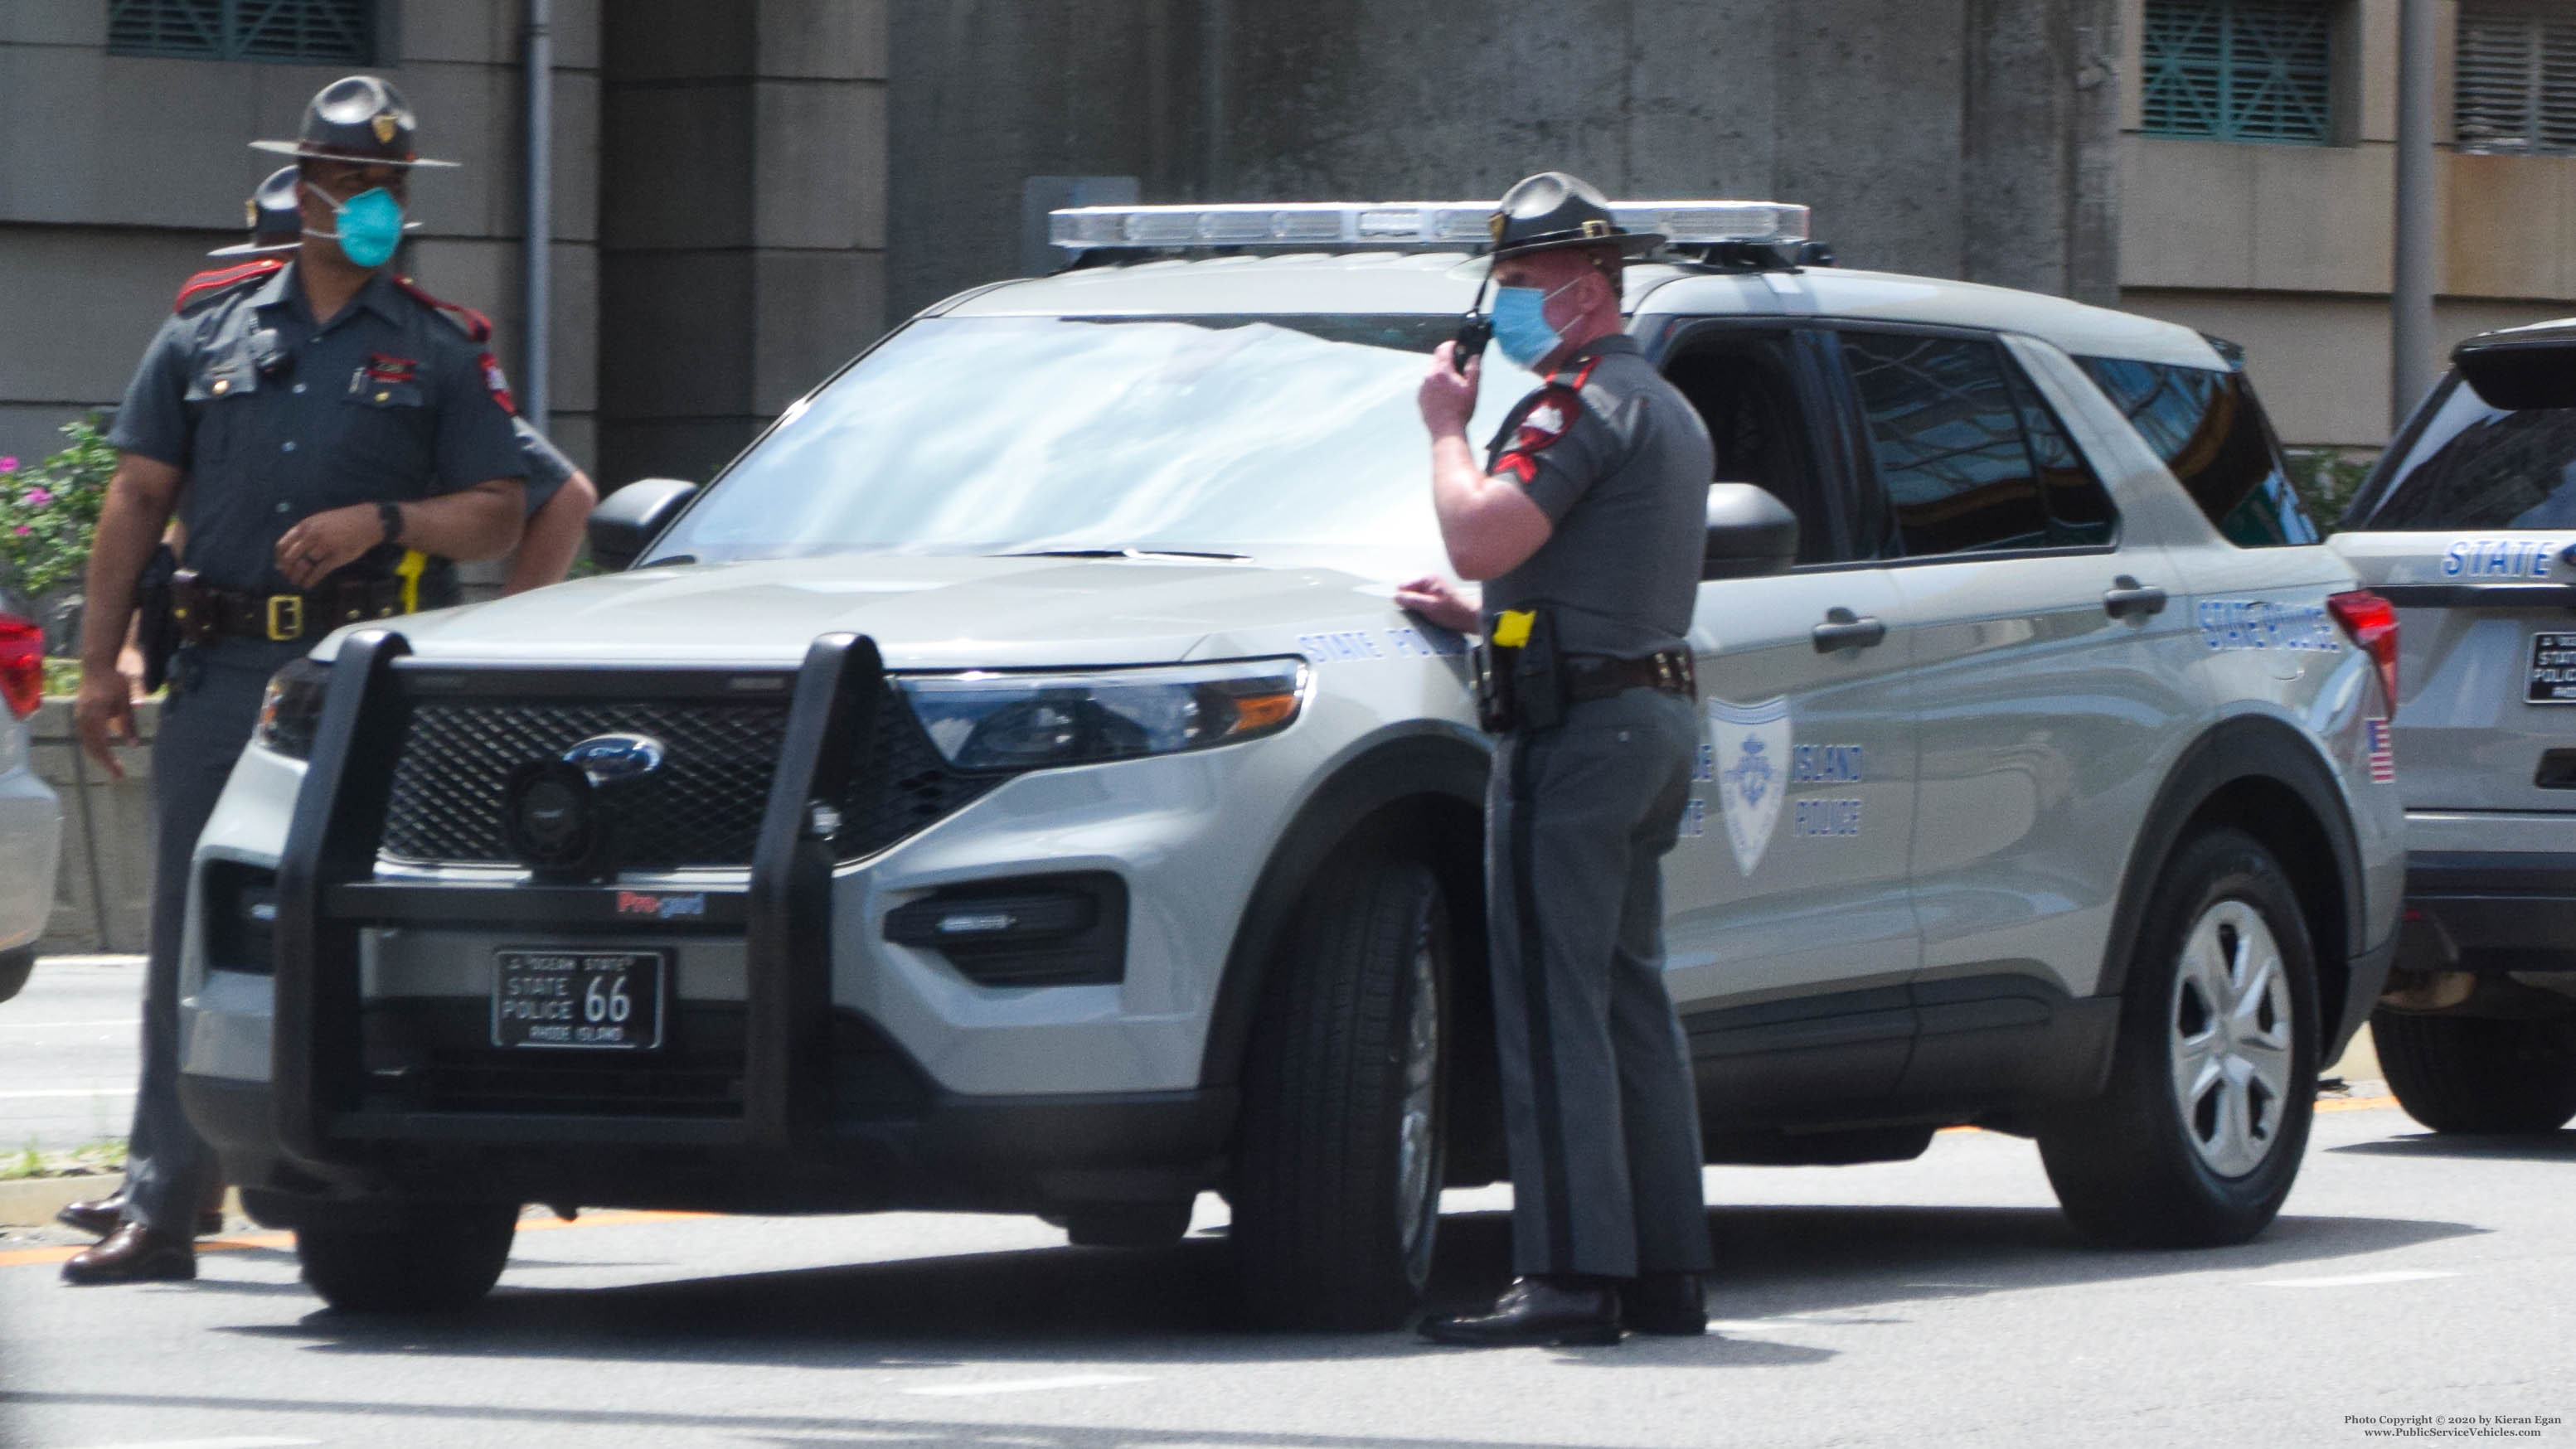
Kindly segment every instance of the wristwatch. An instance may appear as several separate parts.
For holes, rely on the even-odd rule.
[[[398,542],[404,527],[404,516],[399,504],[388,501],[380,501],[376,506],[383,534],[382,543],[391,544]]]

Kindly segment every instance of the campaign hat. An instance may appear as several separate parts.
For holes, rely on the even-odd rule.
[[[1506,192],[1489,220],[1494,260],[1566,247],[1615,246],[1623,259],[1633,260],[1650,252],[1667,239],[1660,233],[1627,231],[1619,227],[1607,200],[1592,185],[1570,174],[1550,171],[1524,178]]]
[[[259,255],[293,249],[300,244],[304,224],[299,204],[297,167],[287,165],[267,176],[245,202],[246,222],[251,230],[250,241],[211,250],[209,256]]]
[[[306,108],[298,140],[254,140],[252,149],[306,160],[334,160],[406,167],[454,167],[457,162],[419,157],[413,144],[417,118],[394,85],[378,77],[357,74],[333,82],[318,91]]]

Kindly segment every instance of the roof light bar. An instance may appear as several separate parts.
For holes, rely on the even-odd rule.
[[[1104,248],[1170,249],[1256,246],[1361,247],[1485,246],[1489,239],[1488,219],[1495,210],[1490,202],[1391,202],[1109,206],[1060,209],[1050,213],[1050,241],[1056,246],[1077,251]],[[1661,232],[1675,246],[1796,244],[1809,237],[1809,207],[1757,201],[1689,200],[1611,203],[1619,225],[1629,232]]]

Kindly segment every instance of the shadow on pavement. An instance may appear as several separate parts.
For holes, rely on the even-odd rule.
[[[1203,1235],[1168,1250],[1034,1249],[581,1289],[505,1286],[477,1308],[449,1317],[375,1318],[316,1311],[291,1324],[237,1326],[228,1332],[302,1342],[322,1351],[361,1354],[449,1351],[579,1359],[944,1368],[968,1361],[1147,1365],[1387,1357],[1458,1352],[1426,1345],[1409,1333],[1280,1335],[1237,1331],[1227,1324],[1227,1245]],[[2087,1248],[2053,1208],[1786,1206],[1716,1209],[1709,1216],[1720,1268],[1711,1281],[1711,1313],[1720,1320],[1828,1315],[1843,1323],[1904,1322],[1908,1302],[2192,1273],[2264,1269],[2379,1252],[2480,1230],[2461,1224],[2382,1218],[2284,1217],[2252,1245],[2211,1251],[2117,1252]],[[1509,1279],[1509,1221],[1498,1212],[1445,1217],[1431,1300],[1435,1311],[1481,1303]],[[1726,1367],[1819,1363],[1832,1351],[1728,1336],[1723,1329],[1706,1339],[1634,1339],[1618,1349],[1566,1351],[1586,1363]]]
[[[2544,1161],[2576,1163],[2576,1130],[2562,1130],[2541,1134],[2480,1134],[2423,1132],[2356,1143],[2325,1149],[2336,1153],[2425,1158],[2485,1159],[2509,1161]]]

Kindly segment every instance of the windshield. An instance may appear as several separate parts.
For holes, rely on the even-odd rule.
[[[2445,380],[2416,435],[2392,465],[2385,463],[2364,489],[2355,512],[2360,521],[2349,526],[2387,531],[2538,528],[2564,529],[2576,525],[2576,409],[2505,410],[2490,405],[2454,374]]]
[[[1428,444],[1414,404],[1427,353],[1456,330],[1446,316],[1231,315],[1214,317],[932,318],[906,327],[784,419],[655,545],[654,558],[710,561],[854,551],[941,553],[1110,550],[1243,555],[1337,544],[1441,556],[1428,485]],[[1533,380],[1489,351],[1474,436],[1488,435]]]

